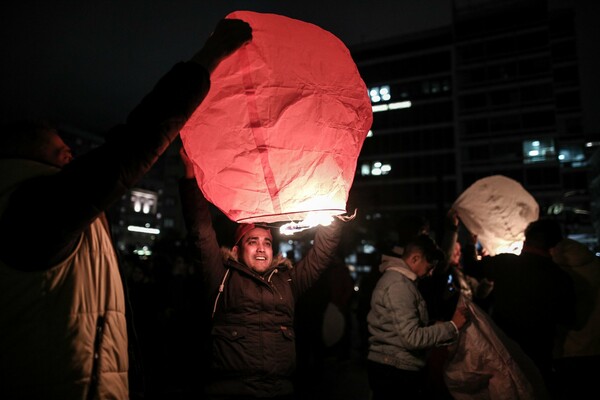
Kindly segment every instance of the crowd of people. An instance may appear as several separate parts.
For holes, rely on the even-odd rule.
[[[600,363],[600,268],[598,258],[581,244],[566,238],[556,220],[540,218],[527,226],[522,254],[480,255],[475,234],[466,243],[459,242],[460,216],[451,209],[438,245],[426,223],[399,225],[396,240],[383,246],[370,274],[361,282],[353,282],[340,247],[342,232],[351,215],[336,215],[330,225],[315,228],[311,245],[300,260],[291,260],[276,252],[274,227],[261,223],[239,224],[228,247],[218,241],[208,203],[196,183],[194,167],[182,146],[180,153],[185,173],[180,182],[180,198],[188,235],[185,245],[162,247],[148,260],[128,255],[119,260],[104,213],[153,166],[209,91],[211,73],[221,61],[253,39],[251,27],[241,20],[223,20],[193,59],[174,66],[131,113],[124,124],[114,128],[103,145],[75,159],[54,127],[37,123],[17,123],[3,129],[0,155],[0,399],[188,399],[269,399],[336,398],[332,371],[357,372],[339,367],[355,360],[365,390],[355,395],[374,400],[390,398],[390,393],[413,399],[494,398],[512,389],[518,398],[586,398],[592,392]]]

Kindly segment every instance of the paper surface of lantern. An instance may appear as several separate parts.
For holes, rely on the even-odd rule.
[[[278,15],[236,11],[226,17],[241,19],[249,23],[253,30],[253,40],[221,63],[212,74],[210,92],[180,132],[183,144],[194,165],[198,184],[207,199],[235,222],[273,222],[303,219],[311,212],[333,215],[345,213],[348,194],[354,178],[357,158],[372,121],[372,110],[366,87],[347,48],[337,37],[315,25]]]
[[[480,242],[491,256],[501,253],[520,253],[524,239],[524,231],[528,224],[539,218],[539,207],[535,199],[517,181],[501,175],[495,175],[478,180],[463,192],[455,202],[453,207],[457,212],[462,222],[471,233],[477,235]]]

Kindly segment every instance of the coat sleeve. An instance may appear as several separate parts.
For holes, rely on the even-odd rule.
[[[329,226],[319,226],[316,232],[313,246],[302,260],[294,268],[292,275],[295,284],[294,287],[296,298],[309,288],[319,277],[324,270],[332,264],[334,256],[340,241],[343,222],[336,218]]]
[[[217,291],[225,272],[225,268],[221,254],[215,231],[213,226],[209,208],[209,203],[202,193],[194,179],[182,179],[180,182],[180,197],[182,205],[182,210],[187,232],[187,239],[190,247],[194,265],[198,267],[201,273],[208,295],[213,299]]]
[[[403,347],[409,350],[427,349],[436,346],[447,345],[452,343],[458,338],[458,333],[450,321],[436,323],[432,325],[427,326],[422,313],[418,306],[419,302],[419,297],[416,286],[411,286],[399,283],[390,286],[383,296],[384,307],[390,311],[394,329],[399,337]]]
[[[149,170],[177,136],[188,119],[207,94],[210,84],[208,72],[197,63],[178,63],[159,81],[154,88],[129,115],[125,123],[114,128],[107,137],[105,143],[74,160],[59,172],[51,176],[36,178],[27,181],[13,194],[1,221],[6,253],[5,261],[10,264],[35,265],[48,268],[76,242],[80,234],[97,218],[106,211]],[[30,243],[36,243],[36,252],[28,250]],[[33,225],[44,229],[30,229]]]

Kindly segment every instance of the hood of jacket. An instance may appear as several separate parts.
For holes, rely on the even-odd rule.
[[[379,267],[379,271],[383,273],[388,270],[393,270],[401,273],[414,282],[418,278],[416,274],[410,269],[406,263],[402,258],[385,255],[382,256],[382,261]]]

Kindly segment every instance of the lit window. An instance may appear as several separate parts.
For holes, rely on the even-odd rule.
[[[140,248],[133,250],[134,254],[136,254],[140,256],[148,256],[152,255],[152,251],[147,247],[149,246],[143,246],[140,250]]]
[[[130,224],[127,228],[128,231],[133,232],[143,233],[150,234],[160,234],[160,230],[156,228],[143,227],[131,225]]]
[[[542,140],[528,140],[523,142],[523,151],[524,163],[532,163],[550,161],[557,159],[554,143],[552,139],[546,139]]]
[[[583,149],[580,145],[562,145],[559,151],[558,159],[562,163],[573,163],[573,166],[580,166],[585,160],[585,155]]]
[[[373,254],[376,250],[375,246],[374,246],[370,243],[364,243],[362,247],[362,251],[366,254]]]
[[[371,171],[370,165],[366,164],[362,164],[361,167],[361,176],[365,176],[370,175],[370,169]]]
[[[376,103],[380,101],[381,101],[381,97],[379,95],[379,88],[373,88],[369,90],[369,95],[371,99],[371,102]]]
[[[388,174],[391,170],[391,165],[387,164],[383,164],[383,163],[378,161],[371,164],[361,164],[361,176],[367,176],[371,175],[376,176],[384,175]]]
[[[381,98],[384,101],[389,101],[391,98],[390,87],[388,86],[382,86],[379,91]]]
[[[442,91],[446,92],[450,90],[450,85],[448,80],[446,79],[444,79],[442,83]]]
[[[400,102],[396,102],[387,104],[372,105],[372,111],[374,112],[378,112],[391,110],[395,110],[405,108],[410,108],[412,105],[411,101],[404,101]]]
[[[389,101],[391,98],[391,93],[389,84],[384,86],[378,87],[374,87],[370,89],[369,90],[369,95],[372,103],[377,103],[381,101]]]
[[[410,101],[401,101],[403,102],[399,102],[391,103],[388,105],[390,110],[392,110],[404,108],[410,108],[412,104]]]
[[[157,210],[157,200],[158,196],[156,192],[149,191],[142,189],[131,190],[131,195],[130,199],[132,206],[133,210],[137,213],[152,214],[156,214]]]

